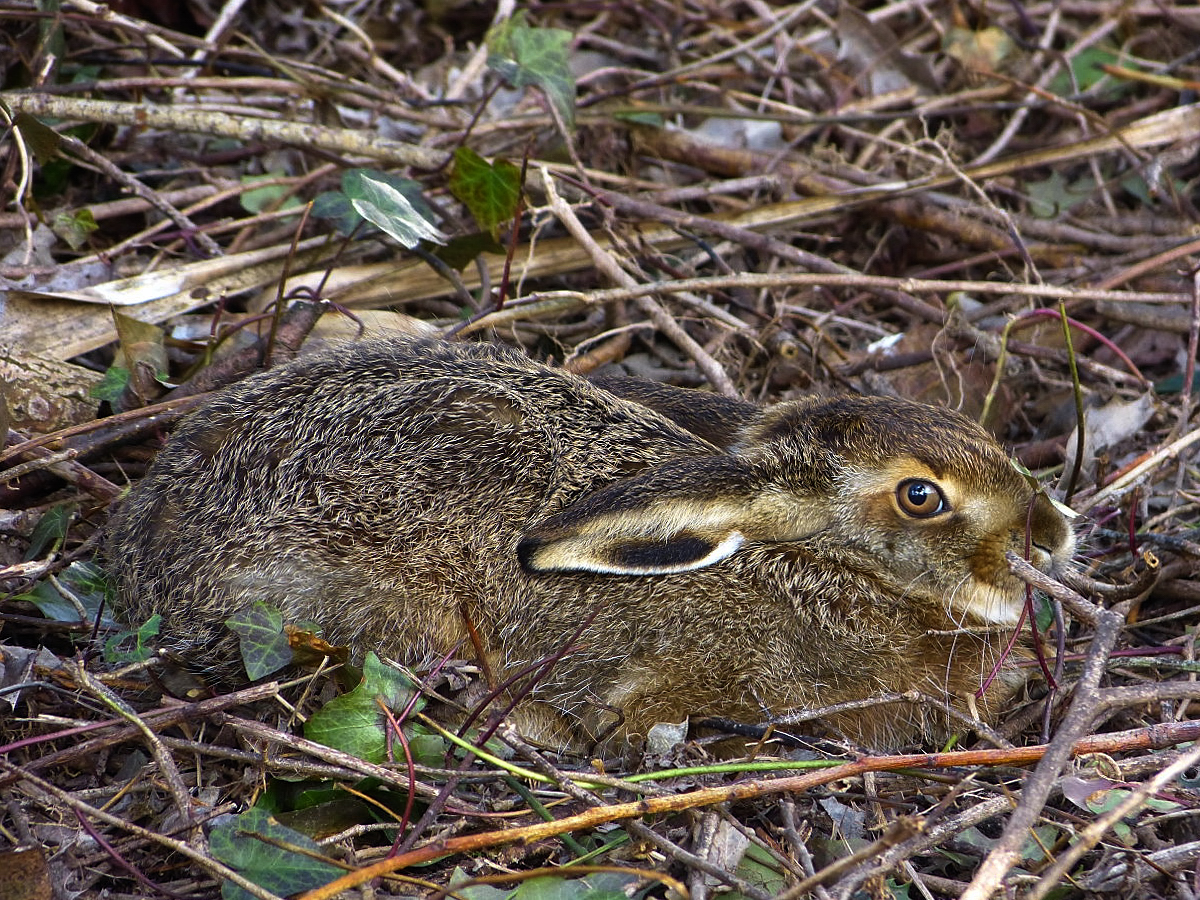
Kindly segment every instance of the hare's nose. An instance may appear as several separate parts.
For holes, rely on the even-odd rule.
[[[1051,568],[1053,560],[1053,549],[1041,544],[1034,542],[1031,546],[1030,561],[1034,566],[1040,570],[1047,571]]]

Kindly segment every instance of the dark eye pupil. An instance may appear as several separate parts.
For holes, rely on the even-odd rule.
[[[927,480],[915,479],[902,482],[897,488],[895,497],[903,513],[918,518],[931,518],[947,511],[944,497],[937,485]]]

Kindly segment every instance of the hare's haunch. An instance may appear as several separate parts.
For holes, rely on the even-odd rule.
[[[602,387],[494,346],[398,340],[348,345],[245,380],[186,419],[111,521],[107,555],[123,613],[133,621],[161,612],[166,639],[202,665],[233,655],[223,621],[260,599],[281,609],[289,622],[317,622],[330,642],[414,663],[453,650],[470,655],[469,619],[500,678],[560,653],[587,619],[580,637],[516,710],[517,724],[533,736],[578,748],[613,730],[625,737],[691,714],[754,722],[889,692],[917,691],[989,717],[1022,681],[1008,662],[979,700],[972,698],[999,660],[1024,603],[1024,586],[1009,573],[1003,554],[1024,551],[1028,521],[1032,561],[1047,572],[1065,566],[1074,550],[1071,530],[1052,503],[1033,489],[987,432],[955,412],[900,400],[862,397],[795,400],[764,409],[702,393],[610,379]],[[836,715],[826,721],[837,732],[870,745],[886,746],[946,730],[946,721],[920,704],[889,704]]]

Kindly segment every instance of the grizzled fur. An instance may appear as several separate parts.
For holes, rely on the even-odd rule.
[[[991,718],[1021,681],[1011,663],[977,702],[971,698],[999,659],[1023,604],[1024,590],[1004,563],[1005,550],[1023,551],[1029,510],[1034,563],[1049,571],[1067,564],[1074,542],[1063,516],[1016,471],[995,441],[970,420],[945,409],[883,398],[808,399],[762,408],[697,392],[609,379],[602,387],[495,346],[401,339],[358,343],[305,358],[232,386],[186,420],[111,520],[106,552],[122,611],[133,622],[161,612],[166,639],[199,666],[226,662],[235,650],[221,623],[258,599],[282,608],[288,622],[316,621],[329,641],[413,663],[450,650],[472,654],[465,618],[473,623],[499,678],[559,652],[586,619],[592,619],[570,650],[516,712],[516,723],[534,737],[578,748],[613,730],[625,738],[692,713],[751,722],[890,692],[919,691]],[[947,721],[918,704],[889,704],[832,715],[826,724],[849,737],[880,748],[945,732]]]

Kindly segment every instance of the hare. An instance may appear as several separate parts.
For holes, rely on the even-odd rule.
[[[766,408],[684,389],[608,380],[602,387],[495,346],[398,339],[359,343],[298,360],[228,388],[182,424],[111,520],[106,553],[120,607],[131,621],[162,613],[166,639],[203,664],[231,655],[223,620],[258,600],[274,605],[292,622],[316,621],[330,642],[412,663],[451,652],[471,658],[473,629],[498,680],[560,656],[513,712],[514,723],[531,738],[577,750],[607,736],[630,740],[656,724],[699,714],[753,723],[891,692],[920,692],[988,719],[1024,680],[1003,652],[1021,613],[1026,590],[1006,566],[1005,551],[1025,552],[1046,572],[1065,567],[1075,543],[1063,514],[1017,470],[985,430],[953,411],[900,400],[856,396],[790,401]],[[825,721],[839,735],[879,749],[947,732],[946,716],[917,701],[840,710]]]

